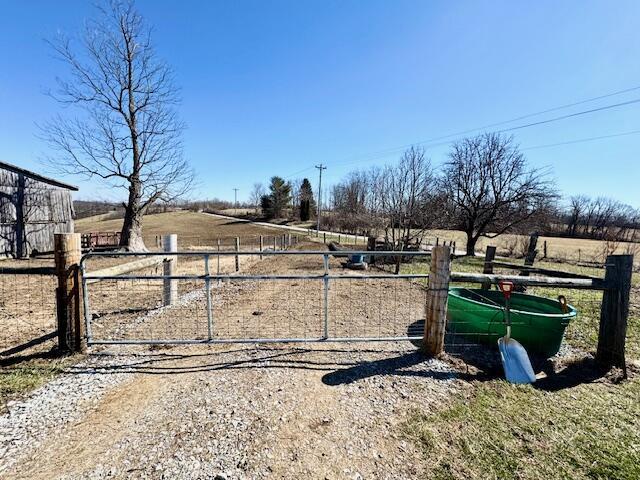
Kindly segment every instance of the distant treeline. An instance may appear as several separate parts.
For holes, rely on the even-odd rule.
[[[560,207],[545,225],[545,233],[549,235],[602,240],[625,241],[640,241],[640,210],[612,199],[604,197],[591,197],[583,195],[570,197],[566,207]]]

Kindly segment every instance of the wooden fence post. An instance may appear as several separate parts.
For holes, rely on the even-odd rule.
[[[536,257],[538,252],[537,247],[538,235],[539,234],[535,233],[530,235],[530,237],[527,251],[525,256],[525,260],[524,264],[527,266],[533,266]]]
[[[496,246],[487,246],[486,251],[484,265],[483,270],[483,274],[493,274],[493,262],[495,258],[496,252]],[[491,282],[482,282],[482,289],[489,290],[491,287]]]
[[[263,237],[261,234],[259,237],[259,251],[262,252],[263,250]],[[261,253],[260,258],[261,261],[263,259],[263,255]]]
[[[176,303],[178,299],[178,282],[174,279],[165,278],[163,281],[163,305],[168,306]],[[163,252],[177,252],[177,234],[163,235]],[[177,268],[177,257],[173,256],[163,262],[163,272],[165,276],[175,275]]]
[[[548,240],[544,240],[543,245],[543,259],[547,259],[548,258],[547,241]]]
[[[326,232],[324,232],[323,235],[323,243],[327,244],[326,243]]]
[[[604,292],[602,301],[596,361],[606,367],[616,366],[623,369],[623,373],[626,378],[625,345],[633,264],[633,255],[609,255],[606,260],[605,284],[606,288]]]
[[[274,251],[277,250],[277,238],[274,234],[273,239],[273,249]]]
[[[370,236],[369,235],[367,242],[367,251],[375,251],[376,249],[376,237]],[[375,265],[376,261],[376,256],[371,254],[370,259],[370,265]]]
[[[82,254],[81,249],[81,233],[60,233],[54,235],[55,262],[58,281],[57,294],[57,314],[58,346],[60,350],[66,350],[74,352],[86,352],[85,322],[83,316],[82,285],[79,266]]]
[[[446,246],[437,246],[432,249],[431,256],[431,263],[426,305],[426,312],[423,345],[425,353],[430,356],[436,356],[444,352],[444,345],[447,311],[448,295],[450,272],[450,248]]]
[[[238,272],[239,272],[240,268],[239,255],[236,254],[235,257],[235,271]],[[236,237],[235,240],[235,250],[237,253],[240,249],[240,241],[239,237]]]

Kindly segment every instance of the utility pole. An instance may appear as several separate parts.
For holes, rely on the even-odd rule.
[[[317,236],[319,236],[320,224],[321,208],[322,192],[321,194],[322,182],[322,171],[327,168],[321,163],[320,165],[316,165],[315,168],[319,169],[319,177],[318,194],[317,217]]]
[[[238,209],[237,208],[237,193],[239,189],[237,188],[233,188],[234,192],[234,208]]]

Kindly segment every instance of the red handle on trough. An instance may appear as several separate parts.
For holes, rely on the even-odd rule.
[[[509,281],[500,281],[498,284],[500,290],[503,294],[506,299],[509,299],[514,287],[514,286],[513,282]]]

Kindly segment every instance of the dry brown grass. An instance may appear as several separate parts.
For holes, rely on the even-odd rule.
[[[547,256],[551,259],[562,261],[604,262],[607,254],[615,253],[620,254],[640,252],[640,244],[626,243],[618,243],[613,251],[608,250],[612,246],[605,241],[541,236],[538,241],[539,259],[543,254],[543,242],[547,241]],[[526,243],[528,236],[506,234],[493,239],[482,238],[477,242],[476,252],[484,252],[489,244],[497,247],[499,255],[507,255],[514,245],[518,243]],[[442,241],[455,241],[458,250],[463,249],[466,243],[466,237],[463,232],[451,230],[434,230],[429,232],[429,239],[434,241],[436,236]],[[520,254],[517,247],[515,252]]]
[[[255,239],[260,235],[270,236],[283,234],[283,229],[265,227],[231,219],[225,219],[202,213],[181,211],[146,215],[143,220],[143,238],[148,247],[153,247],[157,235],[173,233],[178,234],[178,242],[180,247],[204,246],[214,246],[218,238],[227,246],[236,236],[246,240]],[[122,226],[122,219],[105,220],[101,218],[89,217],[76,222],[76,231],[81,233],[97,231],[119,231]]]

